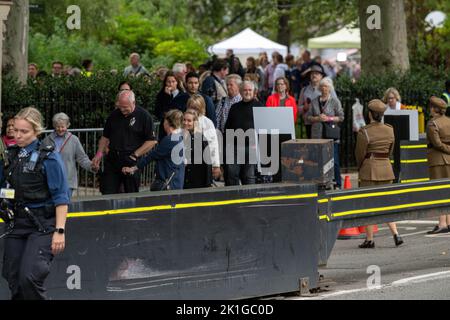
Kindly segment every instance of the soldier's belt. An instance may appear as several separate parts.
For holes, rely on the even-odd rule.
[[[374,158],[379,158],[388,159],[390,155],[389,153],[367,153],[365,157],[365,159],[368,159],[373,157]]]

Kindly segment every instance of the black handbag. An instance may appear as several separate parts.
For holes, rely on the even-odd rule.
[[[341,135],[341,129],[337,123],[332,123],[324,122],[322,123],[323,127],[323,137],[324,139],[328,139],[339,140]]]

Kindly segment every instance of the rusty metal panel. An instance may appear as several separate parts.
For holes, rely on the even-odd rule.
[[[281,161],[283,180],[285,182],[312,182],[320,184],[328,184],[333,180],[334,174],[334,160],[333,151],[334,146],[332,140],[312,139],[298,139],[282,143]]]

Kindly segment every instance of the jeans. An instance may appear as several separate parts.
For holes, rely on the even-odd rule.
[[[225,166],[227,172],[226,176],[225,185],[228,186],[239,185],[239,180],[244,185],[255,184],[256,182],[255,171],[256,173],[256,165],[252,164],[230,164]]]

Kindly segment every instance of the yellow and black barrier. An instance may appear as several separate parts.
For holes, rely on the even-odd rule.
[[[443,179],[419,183],[399,184],[346,190],[326,193],[318,200],[319,206],[319,219],[323,221],[332,222],[342,222],[342,227],[349,227],[368,224],[374,224],[422,217],[433,216],[450,212],[450,179]]]
[[[300,282],[311,287],[317,286],[317,266],[319,246],[319,222],[316,209],[317,187],[313,184],[268,184],[252,186],[161,192],[150,192],[99,197],[74,202],[70,206],[66,237],[66,249],[61,256],[56,257],[46,284],[51,299],[238,299],[263,296],[300,290]],[[9,294],[6,282],[0,279],[0,299],[9,299]],[[0,252],[3,252],[3,241],[0,241]]]

